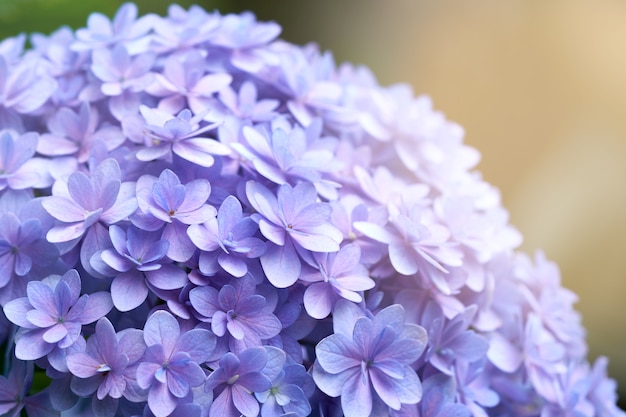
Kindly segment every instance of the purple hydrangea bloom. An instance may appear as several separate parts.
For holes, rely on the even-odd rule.
[[[42,135],[40,140],[37,144],[37,151],[47,156],[75,155],[78,162],[83,163],[87,162],[94,147],[100,144],[110,151],[117,148],[124,142],[125,138],[120,128],[112,125],[100,124],[100,117],[98,111],[85,103],[81,103],[78,113],[67,107],[60,108],[48,121],[47,126],[50,132]]]
[[[32,158],[37,147],[38,139],[38,134],[30,132],[19,136],[16,131],[10,130],[0,130],[0,191],[8,187],[16,190],[29,188],[35,186],[40,187],[47,186],[47,168],[44,161],[38,158]]]
[[[13,358],[9,372],[6,376],[0,374],[0,413],[4,416],[15,417],[20,416],[24,409],[29,416],[46,417],[55,417],[59,415],[58,411],[54,409],[50,401],[48,389],[45,389],[35,394],[28,395],[33,381],[34,369],[34,363],[31,361],[23,361]]]
[[[140,111],[146,122],[145,137],[146,147],[139,150],[136,157],[140,160],[145,161],[171,157],[172,152],[182,158],[201,166],[209,167],[214,164],[215,156],[226,155],[230,154],[230,149],[216,140],[202,135],[207,132],[216,128],[219,124],[208,124],[200,128],[199,126],[204,114],[193,116],[187,108],[183,110],[175,116],[158,109],[152,109],[142,105]]]
[[[558,269],[539,252],[533,260],[515,251],[522,240],[502,206],[498,191],[474,171],[479,152],[463,144],[463,129],[434,109],[431,98],[415,96],[408,85],[381,86],[366,67],[335,63],[332,55],[313,44],[300,47],[277,38],[282,28],[274,22],[258,22],[252,13],[227,14],[171,5],[166,16],[138,16],[138,6],[126,2],[112,18],[93,12],[84,28],[0,40],[0,262],[0,337],[7,362],[0,384],[0,413],[16,417],[24,408],[32,417],[60,415],[108,417],[305,416],[480,417],[625,416],[616,406],[615,383],[607,376],[604,358],[591,367],[575,294],[563,288]]]
[[[341,396],[342,408],[347,415],[369,415],[375,404],[382,402],[393,410],[399,410],[402,404],[413,404],[419,402],[422,397],[422,390],[419,378],[410,365],[418,359],[425,347],[427,338],[426,331],[417,325],[404,323],[404,311],[400,305],[392,305],[382,310],[372,318],[366,317],[364,312],[354,305],[346,301],[339,301],[333,313],[334,333],[321,340],[316,347],[317,358],[313,370],[313,377],[320,390],[333,397]]]
[[[114,278],[111,284],[111,293],[114,306],[120,311],[130,311],[143,303],[148,295],[150,286],[158,289],[169,290],[181,288],[188,282],[186,273],[180,268],[174,265],[165,257],[170,245],[166,239],[159,239],[161,233],[144,231],[131,225],[126,231],[118,226],[113,225],[108,229],[113,247],[96,253],[91,259],[91,263],[94,268],[104,275],[111,275],[108,269],[114,270]]]
[[[169,313],[165,311],[156,311],[148,319],[144,327],[143,337],[147,347],[137,369],[137,382],[140,388],[149,390],[147,404],[156,417],[165,417],[174,411],[179,403],[189,402],[189,398],[192,394],[191,388],[196,387],[205,382],[205,373],[199,365],[208,360],[215,346],[215,336],[206,329],[193,329],[182,333],[177,320]]]
[[[281,351],[272,347],[253,347],[244,350],[237,355],[230,352],[223,355],[219,361],[219,367],[209,375],[205,385],[205,391],[214,391],[214,400],[209,413],[209,417],[236,417],[242,415],[248,417],[253,417],[259,414],[260,406],[253,393],[261,393],[271,388],[271,377],[267,377],[268,371],[272,372],[273,364],[281,355]]]
[[[135,329],[128,329],[116,335],[114,327],[107,318],[102,318],[96,324],[95,333],[87,341],[85,351],[71,354],[67,356],[67,365],[71,373],[77,377],[72,379],[72,389],[77,395],[86,396],[95,394],[92,399],[92,405],[94,413],[97,417],[110,417],[116,414],[119,399],[123,396],[131,400],[144,399],[136,393],[140,391],[136,381],[136,373],[138,365],[138,361],[143,355],[145,348],[142,331]]]
[[[262,339],[269,339],[277,335],[282,329],[281,321],[267,309],[265,297],[255,293],[255,287],[254,280],[248,276],[232,280],[219,290],[209,286],[196,287],[189,292],[189,299],[192,306],[198,314],[198,318],[202,321],[210,322],[213,333],[220,338],[226,336],[230,349],[235,352],[239,352],[248,347],[262,346]]]
[[[304,294],[304,305],[309,315],[317,319],[323,319],[330,314],[336,301],[343,298],[358,303],[363,302],[360,292],[374,288],[375,282],[368,276],[368,271],[360,262],[361,251],[357,244],[348,244],[335,253],[314,253],[316,268],[305,269],[300,277],[302,281],[311,282]]]
[[[343,238],[340,231],[330,223],[331,208],[329,204],[317,202],[317,194],[314,187],[311,183],[303,182],[293,187],[288,184],[281,185],[276,195],[260,183],[251,181],[246,184],[246,192],[251,205],[258,212],[252,217],[258,221],[261,233],[269,240],[266,253],[261,257],[261,263],[269,281],[277,287],[282,288],[292,285],[299,278],[302,268],[299,253],[304,253],[303,250],[317,252],[337,252]]]
[[[285,365],[285,356],[282,355],[277,367],[283,367],[280,372],[272,381],[271,386],[268,390],[255,394],[258,401],[262,403],[261,410],[261,417],[281,416],[286,414],[296,416],[308,416],[311,412],[311,406],[307,397],[311,396],[314,386],[311,375],[307,373],[305,369],[302,365],[293,363]]]
[[[30,272],[33,266],[50,266],[58,256],[58,251],[56,247],[45,240],[40,219],[32,218],[22,221],[12,213],[2,213],[0,217],[0,288],[5,286],[14,275],[24,276]]]
[[[41,281],[30,281],[27,287],[27,297],[19,298],[8,302],[4,307],[4,312],[9,320],[20,327],[16,337],[16,358],[23,360],[33,360],[41,358],[47,355],[50,360],[54,354],[63,354],[58,350],[67,349],[81,339],[82,326],[96,321],[109,312],[113,306],[109,292],[99,292],[80,295],[81,289],[81,280],[76,270],[71,270],[62,276],[50,276]]]
[[[219,209],[216,217],[198,225],[192,225],[187,229],[187,233],[194,244],[203,251],[200,255],[199,264],[200,271],[206,275],[214,275],[218,270],[218,266],[235,277],[242,277],[248,273],[247,259],[259,258],[265,251],[265,243],[255,236],[259,226],[248,216],[244,217],[241,204],[235,196],[229,196],[223,202]]]
[[[135,225],[145,230],[157,230],[165,223],[161,238],[170,243],[166,254],[171,259],[181,262],[187,261],[192,256],[196,249],[186,232],[189,225],[203,223],[216,215],[216,209],[206,203],[211,192],[210,183],[204,179],[199,179],[183,185],[173,171],[166,169],[160,174],[158,180],[150,176],[142,176],[137,183],[137,196],[141,212],[131,219]]]
[[[48,241],[55,243],[74,241],[85,235],[85,240],[81,249],[81,253],[87,261],[82,263],[84,267],[89,267],[88,259],[99,249],[97,242],[98,238],[97,234],[102,233],[102,226],[98,227],[100,223],[113,224],[131,215],[137,209],[137,202],[129,188],[130,184],[121,182],[121,172],[118,162],[113,159],[106,159],[95,168],[90,176],[80,172],[73,173],[65,182],[58,179],[53,188],[53,195],[43,201],[43,208],[62,224],[52,228],[47,234]]]
[[[206,63],[203,54],[196,50],[190,50],[186,55],[171,55],[164,65],[163,74],[155,74],[156,82],[151,84],[147,91],[156,96],[163,97],[159,102],[159,109],[175,114],[186,108],[190,109],[194,114],[201,114],[211,107],[214,94],[226,87],[232,82],[232,76],[226,73],[215,73],[205,74]]]

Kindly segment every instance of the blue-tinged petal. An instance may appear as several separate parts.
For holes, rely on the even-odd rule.
[[[33,325],[40,328],[47,328],[52,326],[57,323],[57,317],[52,316],[46,312],[39,310],[33,309],[26,312],[25,318]]]
[[[335,334],[341,334],[351,340],[356,323],[361,317],[365,317],[366,315],[362,308],[355,304],[346,300],[338,300],[333,310],[333,328]]]
[[[321,340],[316,347],[317,360],[324,370],[330,373],[337,374],[345,371],[351,368],[360,367],[365,352],[359,351],[351,340],[341,334],[333,334]]]
[[[74,172],[68,179],[67,185],[70,196],[76,204],[85,210],[92,211],[100,207],[98,205],[97,193],[91,180],[87,175],[81,172]]]
[[[253,330],[256,335],[261,339],[269,339],[279,334],[282,329],[282,325],[279,319],[272,314],[261,314],[251,317],[245,317],[240,320],[244,322],[247,327]]]
[[[422,385],[420,380],[416,373],[407,365],[405,368],[404,378],[399,380],[391,380],[390,382],[394,385],[399,398],[402,403],[410,404],[414,404],[418,402],[422,399]]]
[[[222,203],[219,208],[217,217],[218,229],[220,234],[232,231],[240,221],[243,215],[242,207],[240,201],[233,195],[229,195]]]
[[[183,333],[177,342],[175,350],[178,351],[187,353],[191,361],[199,364],[208,360],[211,356],[216,343],[216,339],[213,333],[205,329],[196,328]]]
[[[227,322],[228,324],[226,313],[220,310],[215,312],[212,316],[211,325],[211,329],[216,336],[221,337],[225,335],[227,330]]]
[[[263,269],[270,283],[279,288],[285,288],[294,284],[300,275],[301,269],[302,268],[299,256],[290,241],[286,241],[284,246],[279,246],[272,244],[268,244],[265,254],[260,258]]]
[[[215,217],[217,210],[212,206],[204,204],[197,209],[195,209],[192,211],[186,211],[180,210],[172,217],[183,223],[190,225],[203,223]]]
[[[197,137],[196,138],[180,140],[173,143],[172,150],[175,154],[186,160],[202,167],[210,167],[214,165],[215,161],[214,155],[227,155],[231,153],[230,148],[214,139]]]
[[[118,272],[125,272],[130,270],[134,266],[133,262],[126,258],[119,255],[119,253],[110,248],[109,249],[105,249],[95,254],[90,261],[90,265],[98,267],[97,259],[98,255],[102,262],[111,268]],[[93,268],[97,270],[103,268]]]
[[[180,334],[180,327],[177,320],[169,313],[163,310],[159,310],[152,314],[148,319],[144,327],[144,339],[147,345],[163,345],[164,352],[166,356],[171,355],[176,342]]]
[[[358,366],[337,374],[332,374],[325,371],[320,365],[318,361],[316,361],[313,366],[312,371],[312,376],[318,388],[323,392],[332,397],[339,397],[342,393],[344,387],[348,381],[360,376],[361,369]]]
[[[262,234],[269,240],[277,245],[283,246],[285,243],[286,230],[284,226],[274,224],[269,222],[262,218],[259,222],[259,228]]]
[[[49,343],[54,344],[58,342],[64,338],[68,333],[67,328],[63,324],[59,323],[49,328],[43,333],[42,337],[45,342]]]
[[[239,385],[233,385],[232,388],[232,399],[233,403],[239,412],[241,412],[243,416],[248,417],[255,417],[259,414],[260,408],[259,404],[255,397],[246,389]]]
[[[85,353],[76,353],[74,354],[68,355],[66,359],[68,368],[72,374],[81,378],[87,378],[98,374],[98,368],[101,364],[101,362],[95,358]]]
[[[159,269],[148,271],[144,273],[148,282],[155,287],[164,290],[171,290],[181,288],[188,282],[187,274],[184,270],[177,266],[172,264],[164,264]]]
[[[185,184],[185,195],[184,200],[178,210],[187,212],[197,210],[206,203],[211,193],[211,186],[208,180],[198,179]]]
[[[184,398],[189,392],[190,388],[190,384],[186,377],[186,372],[182,369],[177,369],[169,368],[167,372],[167,385],[169,390],[171,394],[178,398]],[[196,367],[192,369],[198,369],[204,377],[203,371],[197,365],[193,363],[188,363],[189,367],[194,366]],[[203,377],[200,383],[205,382]],[[183,368],[179,366],[178,368]]]
[[[243,340],[246,336],[246,328],[239,318],[235,320],[228,320],[226,323],[226,327],[228,331],[232,337],[238,340]]]
[[[333,294],[332,287],[328,284],[324,282],[317,282],[308,286],[304,294],[303,300],[305,309],[310,316],[316,319],[322,319],[328,316],[332,310],[334,300],[333,299]]]
[[[64,226],[60,226],[54,227],[49,230],[46,235],[47,240],[52,243],[62,243],[71,241],[80,237],[84,234],[85,230],[85,226],[83,222],[79,222]]]
[[[53,195],[45,198],[42,201],[42,205],[47,212],[56,219],[65,222],[77,222],[85,220],[85,210],[73,201],[66,198]]]
[[[27,297],[20,297],[22,298],[17,298],[10,301],[5,304],[3,311],[8,320],[17,325],[24,328],[34,328],[35,326],[29,321],[26,314],[34,308],[29,301]]]
[[[197,287],[192,289],[189,294],[189,298],[192,306],[196,311],[206,317],[212,317],[216,311],[220,311],[221,307],[218,299],[219,297],[219,292],[215,288],[207,286],[202,287]]]
[[[83,312],[79,318],[76,318],[83,324],[88,324],[96,321],[108,314],[113,307],[112,297],[111,299],[111,293],[104,291],[88,294],[87,303]]]
[[[392,265],[397,272],[404,275],[410,275],[415,274],[418,270],[417,254],[410,244],[404,241],[398,241],[390,243],[389,247],[389,255]]]
[[[394,379],[374,368],[369,368],[369,374],[372,385],[377,395],[390,407],[395,410],[399,410],[401,406],[401,403],[399,399],[395,388]]]
[[[139,360],[145,351],[146,347],[143,337],[143,331],[138,329],[125,329],[119,333],[118,348],[119,352],[123,352],[127,356],[129,364],[132,364]]]
[[[506,372],[511,373],[518,369],[524,359],[520,350],[520,349],[502,335],[499,333],[495,332],[490,336],[489,349],[487,352],[487,356],[493,365]]]
[[[222,252],[217,258],[219,264],[226,272],[235,277],[240,278],[246,275],[248,271],[248,267],[245,261],[235,255],[229,255]]]
[[[31,269],[32,265],[32,261],[31,257],[24,254],[19,251],[15,256],[15,265],[14,269],[16,274],[20,276],[26,275]]]
[[[278,225],[282,225],[283,223],[278,213],[278,203],[275,195],[267,188],[261,184],[254,181],[248,181],[246,184],[246,195],[250,203],[256,211],[266,218],[271,223]]]
[[[381,346],[381,350],[377,350],[376,357],[382,361],[387,360],[392,360],[397,361],[403,364],[410,364],[417,360],[421,355],[425,346],[421,340],[411,339],[397,339],[392,344]]]
[[[148,294],[148,287],[147,287],[142,273],[135,270],[122,273],[115,277],[112,282],[110,291],[113,304],[118,310],[124,312],[132,310],[142,304],[144,302]]]
[[[177,262],[185,262],[190,259],[196,250],[196,247],[189,238],[186,232],[188,226],[181,223],[175,222],[166,225],[165,229],[163,230],[162,239],[169,241],[170,245],[167,254],[168,257]]]
[[[460,334],[447,344],[446,347],[452,349],[455,353],[456,356],[460,357],[469,362],[475,361],[484,357],[489,348],[489,342],[483,337],[478,335],[472,331],[468,330]]]
[[[148,389],[154,383],[156,383],[155,377],[155,373],[161,368],[161,364],[146,361],[139,364],[137,368],[136,379],[139,387],[143,389]]]
[[[372,409],[373,400],[372,397],[372,390],[367,373],[361,376],[360,372],[353,375],[350,379],[346,381],[341,394],[341,402],[343,411],[345,415],[354,416],[369,416]]]
[[[58,312],[57,309],[56,300],[52,288],[44,283],[39,281],[30,281],[27,286],[27,294],[30,304],[36,309],[46,313],[52,316],[56,316]]]
[[[113,206],[107,209],[101,214],[100,218],[104,223],[109,224],[114,224],[129,217],[138,209],[138,203],[135,197],[125,199],[121,198],[121,195],[120,195]]]
[[[167,384],[155,382],[150,389],[148,396],[148,405],[153,414],[157,417],[165,417],[172,413],[176,407],[177,401],[175,397],[169,391]]]
[[[47,329],[40,329],[32,330],[28,330],[18,332],[16,339],[16,344],[15,353],[17,358],[23,360],[35,360],[43,357],[52,351],[56,345],[54,344],[46,343],[43,339],[43,335]]]

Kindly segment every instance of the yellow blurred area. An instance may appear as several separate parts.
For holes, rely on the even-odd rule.
[[[382,84],[409,82],[417,94],[430,94],[437,108],[466,129],[466,142],[483,153],[479,169],[487,181],[499,187],[512,221],[526,237],[522,249],[531,253],[540,248],[561,267],[564,284],[580,295],[578,306],[588,333],[591,359],[602,354],[610,357],[610,375],[619,380],[623,392],[626,381],[626,231],[626,8],[626,2],[606,0],[592,1],[564,0],[542,1],[367,1],[280,2],[281,6],[258,14],[260,18],[277,20],[285,29],[283,37],[294,42],[317,41],[323,48],[332,50],[337,58],[370,66]]]

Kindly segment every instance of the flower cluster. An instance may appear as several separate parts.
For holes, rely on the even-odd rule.
[[[32,416],[187,416],[264,417],[322,415],[422,417],[469,416],[618,416],[614,383],[606,375],[606,359],[588,364],[583,328],[573,306],[577,296],[561,287],[558,269],[539,253],[532,259],[515,251],[521,240],[501,206],[498,192],[473,171],[479,153],[463,144],[463,130],[434,110],[428,97],[415,97],[407,85],[380,86],[366,68],[336,63],[314,45],[299,47],[278,39],[281,29],[276,23],[258,22],[251,13],[225,15],[171,5],[167,16],[138,16],[135,4],[123,4],[112,20],[94,12],[84,29],[32,35],[28,51],[24,35],[0,41],[0,341],[6,347],[4,373],[0,378],[0,414],[18,416],[23,408]]]

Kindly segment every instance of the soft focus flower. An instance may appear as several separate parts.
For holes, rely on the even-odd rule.
[[[166,16],[138,16],[138,6],[126,2],[112,18],[93,12],[83,29],[62,28],[51,34],[21,35],[0,41],[0,307],[0,345],[4,350],[0,381],[0,414],[16,417],[24,411],[32,417],[222,417],[346,416],[437,417],[571,417],[626,416],[616,405],[616,383],[607,376],[607,361],[603,357],[590,366],[580,314],[573,309],[578,297],[562,286],[558,268],[539,251],[533,259],[515,251],[521,240],[500,202],[499,192],[474,171],[480,154],[463,143],[463,129],[434,108],[430,97],[416,97],[407,85],[380,86],[367,67],[335,64],[332,54],[310,44],[302,47],[277,39],[282,29],[276,22],[259,22],[252,13],[230,14],[171,5]]]

